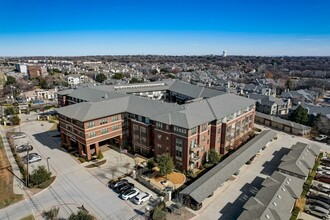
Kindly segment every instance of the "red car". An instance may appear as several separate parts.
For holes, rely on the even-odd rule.
[[[315,178],[316,180],[327,183],[330,183],[330,176],[324,175],[316,175]]]

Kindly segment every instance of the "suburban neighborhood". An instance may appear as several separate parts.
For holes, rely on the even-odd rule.
[[[1,134],[1,188],[2,199],[0,214],[1,219],[75,219],[255,219],[328,219],[330,203],[330,138],[327,83],[322,89],[297,85],[303,80],[319,79],[312,74],[296,80],[299,74],[293,69],[289,79],[280,78],[280,74],[290,70],[274,70],[273,64],[247,69],[211,66],[206,64],[212,59],[229,64],[243,58],[229,57],[187,57],[185,62],[175,57],[163,57],[167,64],[160,64],[161,57],[132,57],[95,58],[49,59],[21,58],[18,63],[14,58],[2,60],[0,71],[2,79]],[[130,64],[121,64],[124,59],[132,60]],[[261,58],[246,57],[245,60],[257,60]],[[282,58],[281,62],[286,63],[288,58]],[[293,57],[291,62],[301,62]]]

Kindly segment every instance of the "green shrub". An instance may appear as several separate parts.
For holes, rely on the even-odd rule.
[[[79,159],[78,160],[82,163],[86,162],[87,160],[83,157],[79,157]]]
[[[103,159],[104,157],[103,153],[100,151],[99,152],[97,156],[98,159]]]
[[[33,186],[37,186],[51,179],[51,172],[48,172],[45,167],[46,166],[38,166],[38,168],[34,170],[33,169],[32,175],[31,173],[29,180],[30,178],[30,184]]]

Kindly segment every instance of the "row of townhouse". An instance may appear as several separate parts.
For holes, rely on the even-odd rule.
[[[254,126],[255,105],[253,100],[231,94],[216,94],[211,97],[194,101],[180,105],[176,103],[154,100],[129,94],[108,92],[106,96],[97,88],[84,87],[77,92],[75,90],[59,92],[59,103],[63,105],[70,104],[57,109],[60,125],[62,142],[67,145],[79,149],[80,154],[85,156],[89,159],[98,154],[101,145],[112,144],[125,148],[131,145],[131,151],[148,156],[156,156],[167,153],[172,157],[177,168],[187,170],[200,167],[207,158],[209,150],[213,149],[223,155],[236,148],[240,145],[242,139],[251,132]],[[70,103],[63,100],[75,100]],[[187,86],[183,82],[182,87]]]

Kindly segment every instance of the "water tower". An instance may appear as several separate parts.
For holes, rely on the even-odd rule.
[[[227,51],[224,50],[222,56],[225,57],[227,56]]]

